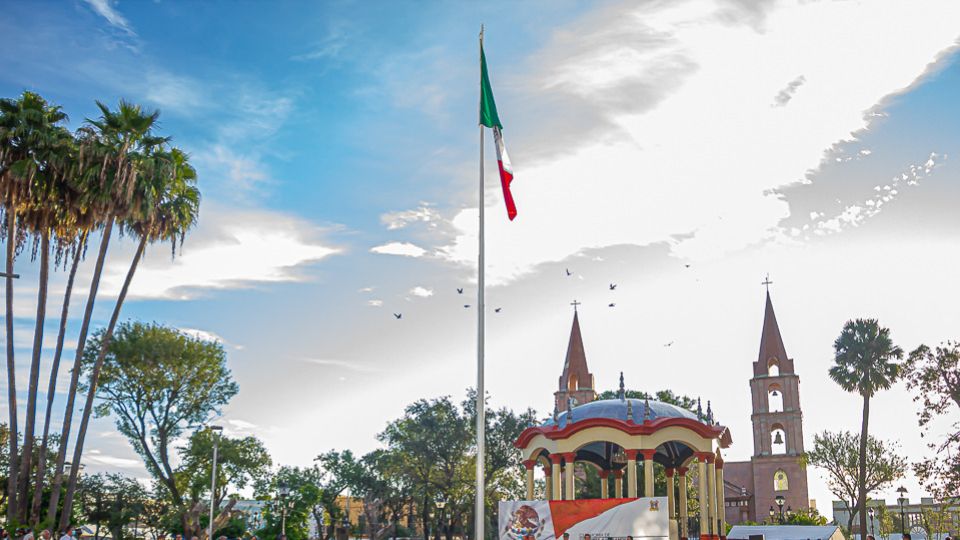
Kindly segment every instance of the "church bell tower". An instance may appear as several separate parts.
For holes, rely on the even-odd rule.
[[[807,476],[800,460],[804,452],[801,408],[799,394],[799,377],[795,371],[794,360],[787,355],[768,289],[766,296],[765,311],[758,358],[753,364],[753,376],[749,381],[752,398],[752,417],[754,450],[752,458],[755,519],[762,519],[769,507],[774,508],[779,519],[779,508],[775,501],[779,495],[785,499],[784,512],[789,508],[796,510],[809,507]]]
[[[578,316],[576,309],[575,311],[564,366],[559,382],[559,388],[555,395],[555,411],[560,412],[566,411],[571,397],[574,405],[586,403],[596,399],[593,374],[588,371]]]

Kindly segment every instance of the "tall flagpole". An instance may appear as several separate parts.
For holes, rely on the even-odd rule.
[[[479,127],[480,141],[479,177],[479,245],[478,268],[478,299],[477,303],[478,315],[477,371],[476,406],[477,416],[476,423],[477,445],[475,512],[475,531],[474,540],[484,540],[485,510],[485,483],[484,478],[485,456],[485,399],[484,376],[484,291],[485,283],[484,279],[485,267],[484,225],[484,127],[481,123]],[[482,24],[479,39],[481,60],[480,67],[482,85],[482,64],[483,26]],[[482,89],[480,104],[482,108]]]

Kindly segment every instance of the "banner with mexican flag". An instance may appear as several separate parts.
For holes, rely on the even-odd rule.
[[[497,152],[498,165],[503,193],[509,219],[513,220],[517,215],[517,211],[510,188],[513,177],[513,171],[502,135],[502,125],[498,115],[486,64],[484,52],[481,44],[481,91],[480,114],[480,124],[486,127],[492,128]]]
[[[585,540],[585,535],[590,535],[590,540],[618,540],[631,536],[635,539],[645,538],[668,540],[670,532],[669,527],[668,502],[666,497],[646,497],[642,498],[626,498],[538,501],[500,501],[499,506],[499,540],[554,540],[569,532],[570,540]]]

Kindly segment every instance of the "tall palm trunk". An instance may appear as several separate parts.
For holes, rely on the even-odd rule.
[[[41,251],[36,320],[29,381],[28,397],[24,433],[23,455],[19,480],[19,520],[25,523],[29,508],[28,502],[33,453],[40,366],[48,290],[49,276],[49,260],[50,242],[49,229],[45,228],[41,232]]]
[[[866,481],[866,459],[868,436],[869,406],[870,395],[864,395],[859,454],[858,489],[859,506],[858,504],[860,534],[863,539],[867,533],[867,514],[866,510],[867,506]]]
[[[43,482],[45,477],[46,460],[49,440],[49,432],[60,364],[67,325],[69,308],[73,285],[83,250],[86,242],[87,232],[84,232],[78,241],[65,290],[57,342],[52,364],[47,394],[47,400],[42,438],[37,464],[36,477],[30,516],[30,523],[38,523],[40,518]]]
[[[56,518],[62,483],[62,479],[76,396],[82,364],[83,353],[104,263],[112,231],[113,218],[107,220],[102,235],[101,243],[97,258],[79,335],[74,364],[61,433],[60,446],[52,485],[47,517],[48,523],[53,523]],[[68,521],[71,513],[70,508],[66,506],[64,513]],[[81,465],[77,461],[72,468],[76,469]],[[69,523],[59,526],[64,529]]]
[[[145,233],[141,238],[122,287],[108,325],[101,340],[100,349],[96,360],[91,372],[86,400],[74,450],[73,463],[78,465],[81,461],[84,442],[93,408],[99,376],[104,361],[125,299],[129,290],[130,285],[144,251],[148,238]],[[69,481],[64,500],[64,511],[60,520],[60,528],[66,528],[69,524],[69,509],[72,503],[80,467],[75,465],[71,470]]]
[[[19,465],[16,388],[13,325],[13,274],[16,240],[16,198],[13,197],[7,209],[6,296],[6,341],[8,384],[9,438],[9,469],[7,491],[7,523],[13,523],[17,515],[17,493]]]

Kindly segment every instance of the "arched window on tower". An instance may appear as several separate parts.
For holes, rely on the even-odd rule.
[[[775,455],[778,454],[785,454],[787,450],[786,441],[786,433],[784,428],[780,423],[775,423],[771,428],[771,453]]]
[[[774,377],[780,375],[780,370],[779,361],[776,357],[768,359],[768,376]]]
[[[771,384],[768,389],[768,412],[783,412],[783,394],[782,387],[778,384]]]
[[[785,491],[789,490],[789,484],[787,474],[781,468],[775,472],[774,477],[774,491],[778,492]]]

